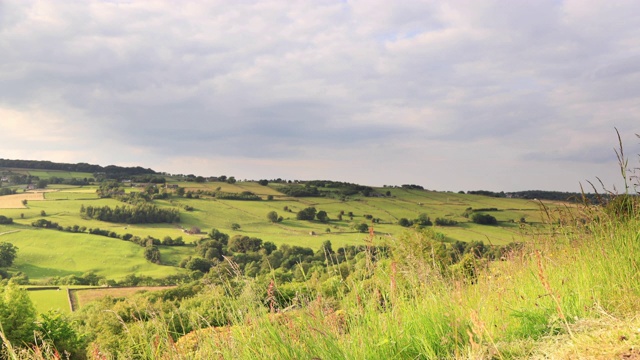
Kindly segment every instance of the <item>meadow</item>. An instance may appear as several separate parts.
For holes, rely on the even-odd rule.
[[[378,197],[360,195],[298,198],[284,195],[278,185],[241,182],[230,184],[215,182],[196,183],[168,179],[191,193],[187,196],[172,194],[152,202],[160,208],[181,208],[179,224],[129,224],[109,223],[80,216],[80,206],[124,206],[119,200],[98,198],[95,186],[53,186],[41,201],[28,201],[25,209],[0,209],[0,214],[15,219],[13,224],[0,225],[0,241],[13,243],[20,250],[11,271],[25,273],[32,283],[44,283],[52,277],[97,276],[113,280],[142,276],[160,279],[175,275],[179,286],[151,292],[135,292],[141,288],[107,288],[72,291],[80,309],[70,314],[64,290],[38,290],[29,294],[39,313],[58,308],[63,314],[46,324],[65,330],[64,338],[43,337],[40,344],[30,348],[4,348],[11,358],[47,358],[62,350],[74,358],[206,359],[213,358],[263,359],[418,359],[633,358],[640,355],[637,314],[640,310],[640,288],[635,280],[640,272],[639,203],[635,197],[614,196],[607,206],[513,199],[402,188],[377,188]],[[161,260],[159,264],[144,259],[150,247],[117,238],[32,227],[30,223],[43,219],[56,222],[64,229],[75,225],[142,237],[183,237],[185,246],[156,245]],[[215,258],[209,271],[199,272],[178,266],[190,258],[217,249],[219,234],[207,234],[214,228],[232,237],[223,245],[232,258]],[[401,227],[400,219],[418,219],[420,215],[458,221],[454,226]],[[262,197],[260,201],[223,200],[209,195],[219,189],[229,194],[249,191]],[[297,220],[296,212],[312,206],[329,214],[329,222]],[[233,235],[256,237],[274,244],[249,252]],[[469,220],[475,209],[495,217],[497,225],[480,225]],[[271,223],[265,214],[275,210],[283,220]],[[353,230],[358,223],[370,225],[368,234]],[[514,244],[499,253],[493,245]],[[184,232],[197,227],[203,231],[197,235]],[[459,252],[454,251],[463,243],[473,245]],[[294,246],[311,247],[310,254]]]
[[[153,201],[160,208],[180,208],[180,224],[124,224],[110,223],[82,217],[79,211],[81,206],[124,206],[121,202],[114,199],[101,199],[96,195],[97,186],[50,185],[46,192],[26,192],[0,197],[0,214],[14,219],[14,224],[0,232],[0,240],[12,243],[21,250],[13,268],[26,274],[31,281],[37,283],[53,276],[80,275],[90,271],[110,279],[121,279],[132,272],[145,276],[160,277],[178,274],[183,270],[177,267],[181,260],[193,254],[192,247],[159,247],[163,265],[149,263],[142,255],[144,249],[130,242],[83,233],[79,234],[31,227],[31,223],[39,219],[45,219],[66,227],[98,228],[121,235],[130,234],[143,238],[149,236],[159,239],[182,237],[185,243],[190,244],[206,236],[207,232],[214,228],[233,236],[240,235],[259,238],[277,245],[288,244],[318,249],[327,239],[336,247],[363,244],[369,235],[355,230],[354,225],[361,223],[372,224],[364,216],[369,215],[380,220],[373,225],[378,242],[403,233],[406,229],[397,224],[400,218],[413,219],[424,212],[433,220],[439,217],[458,221],[459,225],[451,227],[435,227],[447,241],[482,241],[487,244],[500,245],[527,240],[529,231],[541,225],[542,217],[539,202],[515,199],[490,198],[483,196],[399,188],[377,188],[377,192],[390,195],[377,197],[353,196],[343,199],[325,197],[297,198],[286,196],[278,191],[278,186],[263,186],[255,182],[238,182],[234,184],[223,182],[194,183],[168,178],[168,183],[178,185],[188,191],[222,191],[228,193],[251,192],[262,197],[262,201],[223,200],[205,196],[198,198],[172,196]],[[467,208],[498,208],[490,213],[499,220],[497,227],[474,224],[462,215]],[[309,206],[327,212],[330,219],[329,223],[296,220],[296,213]],[[28,170],[29,174],[38,176],[81,177],[89,174]],[[267,220],[266,214],[274,210],[284,219],[274,224]],[[202,230],[202,234],[191,234],[184,231],[196,227]],[[126,193],[142,190],[127,186]],[[527,219],[525,224],[520,224],[519,219]],[[20,202],[24,199],[28,200],[26,206]],[[184,207],[190,207],[193,211],[184,211]],[[240,229],[234,229],[233,224],[239,225]],[[551,208],[557,205],[547,203]]]

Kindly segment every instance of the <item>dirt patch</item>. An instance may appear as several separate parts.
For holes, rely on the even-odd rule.
[[[29,192],[23,193],[10,195],[0,196],[0,209],[14,209],[27,208],[22,202],[23,200],[32,201],[43,201],[45,200],[43,192]]]

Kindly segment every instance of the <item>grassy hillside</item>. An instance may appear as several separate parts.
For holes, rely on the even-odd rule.
[[[190,192],[183,197],[173,193],[152,203],[161,208],[181,209],[179,224],[124,224],[104,222],[80,216],[79,207],[124,206],[120,200],[98,198],[95,186],[56,186],[39,198],[29,198],[25,207],[0,209],[0,215],[14,218],[14,224],[0,225],[0,242],[11,242],[20,249],[12,271],[21,271],[37,281],[53,276],[80,276],[88,270],[111,279],[128,278],[133,274],[159,278],[188,272],[176,266],[198,251],[214,254],[206,270],[190,272],[180,286],[158,292],[98,298],[67,317],[60,315],[46,324],[64,332],[64,338],[42,337],[36,347],[20,349],[7,347],[8,358],[48,358],[61,351],[91,358],[198,359],[221,358],[256,359],[428,359],[637,358],[640,354],[640,336],[637,330],[640,304],[640,202],[636,196],[617,196],[603,206],[581,206],[399,188],[374,189],[376,196],[348,195],[329,187],[329,197],[286,197],[280,184],[264,186],[252,182],[231,184],[212,182],[197,183],[169,180]],[[31,227],[32,222],[43,219],[56,222],[63,228],[75,225],[142,237],[180,237],[199,246],[159,246],[162,266],[145,260],[144,253],[153,247],[110,237]],[[255,243],[235,239],[198,241],[208,234],[188,234],[182,230],[197,227],[207,232],[214,227],[227,234],[255,236],[278,246],[247,248]],[[401,227],[400,219],[417,219],[421,214],[459,222],[454,226]],[[65,306],[60,293],[31,293],[40,310]],[[330,222],[296,220],[296,212],[311,206],[328,213]],[[214,192],[235,193],[250,192],[263,198],[259,201],[223,200]],[[498,219],[495,225],[480,225],[470,221],[475,209]],[[492,244],[523,243],[498,253],[476,241]],[[373,225],[371,233],[358,233],[352,228],[362,222]],[[48,334],[42,322],[28,321],[37,334]],[[265,215],[275,210],[284,220],[272,224]],[[5,301],[17,298],[9,284]],[[286,245],[309,246],[312,252]],[[470,242],[463,250],[457,241]],[[227,257],[218,256],[223,246]],[[127,188],[128,194],[141,188]]]
[[[482,241],[487,244],[500,245],[527,240],[530,233],[540,231],[541,219],[540,203],[526,200],[496,198],[474,195],[399,188],[383,188],[375,189],[379,196],[366,197],[359,195],[344,197],[291,197],[279,192],[280,184],[259,185],[255,182],[240,182],[233,184],[222,182],[187,182],[168,177],[168,183],[182,187],[188,192],[203,193],[199,198],[170,195],[168,199],[152,201],[160,208],[180,208],[180,222],[172,224],[122,224],[99,221],[80,216],[80,206],[113,207],[126,205],[116,199],[101,199],[96,195],[97,186],[49,185],[45,192],[18,190],[18,194],[0,197],[0,214],[14,219],[14,225],[7,226],[0,233],[0,241],[14,243],[20,250],[13,270],[24,272],[31,280],[36,281],[55,276],[76,275],[91,271],[111,279],[120,279],[131,273],[154,277],[162,277],[182,272],[176,266],[186,257],[193,255],[193,248],[160,247],[163,266],[150,263],[143,258],[144,249],[129,242],[98,236],[32,228],[30,224],[42,218],[57,223],[62,227],[98,228],[121,235],[130,234],[143,238],[149,236],[159,239],[182,237],[187,245],[206,236],[213,227],[230,235],[244,235],[272,242],[279,246],[283,244],[296,245],[316,249],[328,239],[336,248],[351,244],[362,244],[368,235],[355,231],[354,226],[361,223],[373,225],[378,241],[401,234],[407,230],[397,224],[401,218],[414,219],[425,213],[432,219],[441,218],[458,221],[458,226],[433,228],[447,241]],[[498,219],[496,226],[479,225],[462,216],[468,208],[496,208],[489,213]],[[328,223],[296,220],[296,212],[312,206],[319,211],[326,211],[330,219]],[[221,200],[206,194],[218,191],[229,193],[251,192],[262,197],[262,201]],[[88,177],[86,173],[66,173],[58,171],[13,170],[13,172],[25,172],[45,179],[49,176],[73,178]],[[274,210],[284,219],[281,223],[270,223],[265,214]],[[204,234],[187,234],[184,229],[200,228]],[[125,187],[126,193],[142,191],[139,187]],[[372,224],[364,215],[369,215],[379,222]],[[232,229],[232,224],[241,225],[238,230]],[[21,199],[27,199],[27,204],[22,206]],[[557,205],[546,203],[553,208]]]

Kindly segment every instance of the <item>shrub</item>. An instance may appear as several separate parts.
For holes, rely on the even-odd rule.
[[[436,218],[435,220],[435,224],[439,226],[454,226],[458,224],[458,222],[452,219],[440,218]]]
[[[475,213],[472,217],[472,221],[475,223],[483,225],[493,225],[497,224],[497,219],[489,214]]]

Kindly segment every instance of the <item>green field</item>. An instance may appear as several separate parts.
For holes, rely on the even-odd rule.
[[[15,270],[21,271],[28,275],[30,279],[35,280],[44,279],[55,276],[81,275],[90,271],[110,279],[120,279],[130,274],[158,277],[162,277],[179,273],[184,270],[176,267],[155,265],[145,260],[143,256],[144,249],[133,243],[111,238],[84,234],[74,234],[44,229],[30,229],[22,227],[19,231],[0,236],[0,241],[10,242],[19,248],[19,253],[14,265]]]
[[[120,235],[129,234],[141,237],[151,236],[158,239],[182,237],[186,244],[190,244],[203,237],[214,227],[230,235],[244,235],[272,242],[277,245],[288,244],[318,249],[324,241],[330,240],[335,248],[347,245],[362,244],[369,234],[355,231],[354,226],[361,223],[372,224],[364,216],[368,214],[380,220],[373,225],[376,236],[374,242],[404,233],[407,229],[397,225],[399,218],[415,219],[424,212],[433,220],[440,218],[456,220],[460,224],[452,227],[433,227],[449,241],[482,241],[487,244],[500,245],[527,240],[527,234],[539,228],[542,218],[539,203],[523,200],[399,188],[377,188],[376,192],[383,195],[374,197],[352,196],[344,199],[326,197],[304,198],[288,197],[278,191],[279,185],[262,186],[255,182],[240,182],[233,184],[218,182],[199,183],[178,181],[169,177],[168,182],[183,187],[188,191],[221,191],[230,193],[251,192],[262,197],[263,201],[220,200],[206,195],[198,199],[172,195],[167,199],[153,201],[159,208],[180,208],[180,224],[120,224],[99,221],[80,217],[80,206],[124,206],[122,202],[112,199],[99,199],[96,193],[97,186],[52,185],[44,195],[45,201],[29,201],[25,209],[0,209],[0,214],[14,219],[14,225],[0,226],[0,241],[12,243],[20,249],[13,270],[24,272],[33,281],[40,281],[55,276],[81,275],[90,271],[110,279],[121,279],[131,273],[157,278],[180,273],[185,271],[177,267],[181,260],[195,254],[193,246],[176,247],[160,246],[162,265],[152,264],[143,258],[144,248],[130,242],[86,233],[72,233],[31,227],[31,223],[42,218],[66,227],[100,228]],[[461,215],[468,208],[498,208],[490,213],[500,222],[495,226],[486,226],[473,223]],[[296,212],[311,206],[327,212],[330,219],[328,223],[296,220]],[[29,174],[44,178],[52,176],[81,178],[91,174],[28,170]],[[270,223],[265,214],[275,210],[284,220],[279,223]],[[202,234],[189,234],[184,231],[195,227],[202,229]],[[144,190],[136,187],[126,187],[127,193]],[[232,230],[233,223],[241,225],[239,230]],[[526,219],[526,225],[518,224],[521,218]],[[185,206],[193,207],[193,211],[184,211]],[[266,200],[270,194],[274,200]]]

